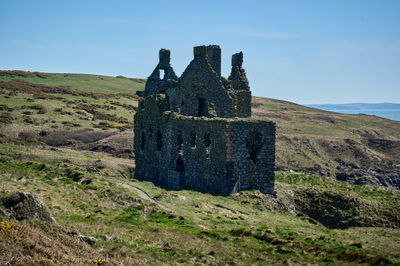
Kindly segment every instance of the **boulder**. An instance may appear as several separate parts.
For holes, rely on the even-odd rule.
[[[93,237],[81,235],[75,234],[72,236],[79,240],[85,242],[90,245],[92,245],[96,243],[97,241],[97,239]]]
[[[4,202],[4,206],[9,209],[10,209],[13,215],[17,220],[33,219],[38,219],[42,221],[48,222],[55,223],[55,219],[51,216],[50,212],[46,206],[41,202],[37,196],[31,193],[25,192],[16,192],[5,198]]]

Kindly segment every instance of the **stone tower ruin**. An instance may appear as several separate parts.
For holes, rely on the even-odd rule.
[[[221,48],[216,45],[194,47],[194,57],[181,76],[177,77],[170,63],[170,51],[162,48],[159,53],[159,63],[147,80],[145,90],[137,93],[140,97],[138,109],[134,120],[135,178],[144,181],[151,181],[156,185],[170,189],[189,189],[216,194],[225,195],[245,189],[258,189],[264,193],[274,193],[275,133],[275,126],[274,122],[251,119],[251,92],[243,65],[243,52],[232,55],[232,71],[228,79],[221,76]]]

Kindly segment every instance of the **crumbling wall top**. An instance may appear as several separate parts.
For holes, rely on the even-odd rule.
[[[216,45],[211,45],[207,46],[207,58],[209,63],[215,72],[220,76],[221,76],[221,50],[220,46]]]
[[[159,68],[168,68],[170,65],[170,50],[164,49],[160,49],[159,54]]]
[[[207,47],[204,45],[200,46],[198,46],[194,47],[194,51],[193,49],[194,54],[194,58],[202,57],[206,57],[207,53]]]
[[[234,54],[232,56],[232,66],[231,73],[228,79],[232,81],[232,85],[235,90],[250,90],[249,84],[246,75],[246,73],[242,66],[243,62],[243,54],[244,53],[241,52]]]
[[[243,52],[238,52],[240,53],[233,54],[232,57],[232,67],[242,67],[243,61]]]

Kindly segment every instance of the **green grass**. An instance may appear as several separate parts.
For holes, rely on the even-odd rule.
[[[61,73],[50,73],[50,76],[47,78],[31,77],[18,77],[18,79],[21,79],[31,83],[47,85],[48,86],[69,86],[74,90],[91,92],[100,93],[134,93],[138,90],[143,90],[145,81],[144,79],[138,79],[120,78],[107,76],[97,75],[83,74]],[[11,77],[0,76],[0,80],[11,80]]]
[[[355,228],[350,230],[329,229],[292,214],[266,209],[253,201],[259,197],[251,191],[246,192],[238,199],[210,195],[193,191],[167,191],[149,183],[123,179],[118,173],[130,164],[129,160],[110,157],[103,158],[101,154],[63,150],[60,152],[33,146],[24,146],[8,144],[0,144],[2,152],[0,163],[0,189],[31,191],[39,196],[50,209],[60,226],[101,239],[94,247],[103,250],[122,262],[130,258],[139,258],[150,264],[171,263],[178,261],[182,263],[204,263],[208,262],[246,264],[282,263],[288,259],[296,263],[369,263],[381,257],[392,262],[400,262],[400,256],[394,239],[399,234],[399,230],[387,230],[384,236],[380,230],[369,232],[363,237],[359,236],[360,229]],[[313,186],[317,189],[329,191],[335,190],[353,194],[368,199],[396,199],[395,191],[371,186],[351,186],[347,187],[346,183],[311,175],[277,173],[277,184],[278,194],[283,188],[301,189]],[[165,212],[152,203],[140,199],[134,191],[115,184],[126,183],[140,188],[163,204],[174,210],[172,213]],[[76,184],[67,176],[72,172],[80,171],[84,176],[93,178],[96,190]],[[95,172],[87,172],[87,167],[94,159],[105,160],[109,167]],[[367,240],[374,237],[379,240],[378,246]],[[71,171],[66,171],[58,166],[66,163]],[[388,249],[379,249],[385,245],[393,246]],[[360,241],[362,248],[357,247]]]
[[[14,111],[0,111],[0,114],[5,113],[10,113],[14,118],[13,123],[16,124],[31,126],[25,120],[26,117],[31,117],[33,120],[32,126],[39,126],[43,129],[61,128],[66,127],[65,122],[73,123],[80,126],[76,128],[93,128],[103,119],[97,119],[93,121],[93,114],[79,108],[74,107],[83,104],[87,105],[100,106],[99,108],[93,108],[97,112],[123,118],[129,123],[133,123],[133,116],[135,112],[120,106],[116,106],[110,103],[110,100],[106,99],[95,99],[88,97],[70,95],[64,94],[65,95],[55,94],[64,100],[50,99],[36,99],[32,102],[27,101],[30,95],[21,93],[13,97],[13,101],[8,101],[5,97],[5,95],[0,95],[0,101],[5,103]],[[132,106],[132,100],[120,96],[118,100],[120,103],[131,104]],[[45,112],[43,115],[36,110],[31,108],[37,106],[41,106]],[[116,125],[123,125],[126,123],[120,123],[113,121],[109,122]],[[105,110],[104,106],[112,107],[112,110]],[[24,112],[30,112],[30,114],[24,114]],[[81,103],[84,99],[85,103]],[[69,102],[75,102],[72,104]]]

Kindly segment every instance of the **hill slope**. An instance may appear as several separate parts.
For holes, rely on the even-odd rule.
[[[0,133],[17,140],[23,124],[23,138],[43,141],[50,145],[74,146],[83,149],[105,150],[117,155],[125,156],[131,151],[132,131],[124,131],[120,134],[115,134],[120,130],[131,128],[133,124],[133,117],[137,104],[137,96],[133,93],[144,88],[144,80],[79,74],[49,74],[44,78],[18,73],[3,72],[0,76],[0,86],[1,90],[0,101],[5,103],[0,108],[1,115],[0,121],[13,123],[8,126],[3,126]],[[380,184],[386,186],[400,187],[400,123],[374,116],[340,114],[307,107],[284,101],[257,97],[253,97],[253,116],[262,119],[271,120],[277,123],[277,157],[276,164],[279,169],[300,171],[335,177],[339,179],[359,184],[363,183]],[[94,137],[86,131],[77,132],[72,136],[63,133],[65,128],[86,129],[100,128],[105,130],[100,136]],[[46,136],[36,136],[45,128]],[[27,131],[35,131],[34,137]],[[12,101],[7,100],[12,96]]]
[[[400,263],[400,216],[400,194],[398,189],[367,184],[369,183],[398,186],[399,142],[400,123],[370,116],[343,115],[306,107],[283,101],[253,97],[253,115],[261,119],[274,120],[277,124],[277,165],[282,171],[276,171],[276,198],[253,191],[245,191],[231,198],[214,196],[191,191],[167,191],[146,182],[138,182],[129,178],[134,170],[134,155],[132,151],[132,125],[138,97],[133,93],[144,86],[144,80],[75,74],[58,74],[0,71],[0,220],[12,221],[0,225],[0,260],[14,265],[93,263],[108,265],[177,263],[196,264],[227,264],[316,263],[377,264]],[[58,224],[52,225],[36,221],[15,221],[13,211],[4,205],[5,199],[15,191],[28,191],[36,194],[47,205]],[[96,241],[90,245],[71,237],[78,234],[94,237]],[[331,177],[347,180],[365,185],[351,185]],[[292,173],[285,170],[294,170],[308,173]]]
[[[122,177],[129,176],[132,160],[113,157],[105,153],[72,150],[41,145],[0,144],[0,220],[10,220],[13,216],[11,211],[3,206],[4,199],[14,191],[28,191],[34,193],[48,206],[58,225],[49,225],[34,221],[27,223],[12,221],[13,227],[22,229],[15,232],[5,226],[0,236],[0,261],[5,261],[7,255],[12,265],[28,265],[36,261],[61,264],[80,262],[101,261],[102,265],[179,263],[194,264],[247,264],[295,263],[299,264],[316,263],[376,264],[385,263],[400,263],[400,223],[400,192],[394,189],[370,185],[356,186],[328,178],[310,175],[278,173],[276,185],[277,198],[254,191],[245,191],[231,198],[210,195],[192,191],[166,191],[147,182],[140,182]],[[74,240],[71,236],[77,234],[93,237],[97,240],[91,245]]]
[[[253,116],[263,119],[271,120],[277,123],[277,164],[279,168],[315,173],[330,176],[360,184],[365,183],[381,184],[387,186],[400,187],[400,122],[390,120],[374,116],[364,115],[352,115],[335,113],[307,107],[284,101],[263,98],[253,97]]]

